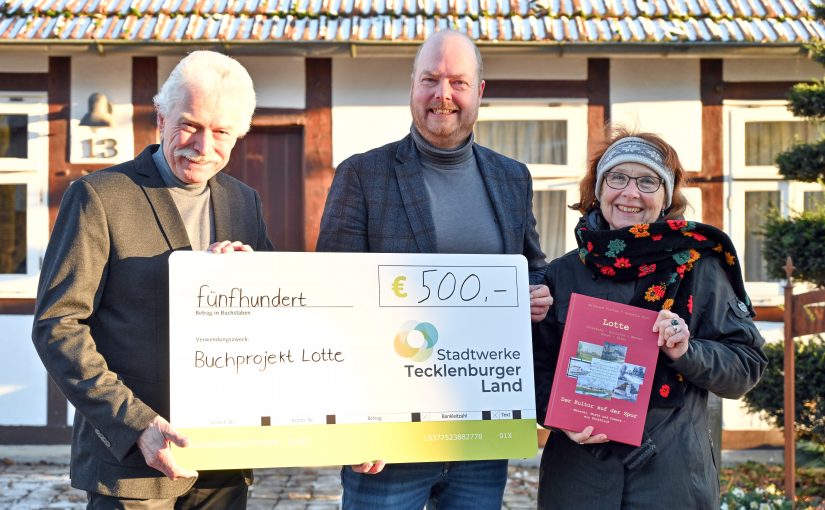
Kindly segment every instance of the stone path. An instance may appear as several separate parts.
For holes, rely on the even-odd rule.
[[[85,493],[69,487],[68,466],[62,459],[43,461],[19,461],[2,457],[2,447],[0,447],[0,509],[18,510],[65,509],[85,509]],[[255,482],[250,491],[249,510],[332,510],[340,508],[341,493],[339,468],[313,468],[255,469]],[[503,508],[510,510],[535,509],[538,480],[538,470],[534,463],[528,462],[510,466]]]

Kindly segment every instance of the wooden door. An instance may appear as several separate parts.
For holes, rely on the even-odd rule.
[[[256,189],[261,196],[264,215],[270,238],[278,251],[305,251],[304,218],[304,190],[302,152],[303,130],[299,127],[253,127],[248,134],[237,142],[230,157],[230,161],[224,171]]]

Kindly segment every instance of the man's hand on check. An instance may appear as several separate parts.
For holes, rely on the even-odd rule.
[[[240,241],[231,242],[231,241],[226,240],[224,241],[216,242],[211,244],[206,251],[213,253],[228,253],[236,251],[249,252],[253,252],[253,249],[248,244],[244,244]]]
[[[542,321],[546,316],[550,307],[553,303],[553,299],[547,286],[542,284],[543,285],[530,285],[530,302],[531,322],[536,323]]]
[[[351,465],[352,470],[358,473],[369,474],[376,474],[382,471],[386,464],[384,460],[375,460],[371,462],[365,462],[359,465]]]
[[[161,472],[172,480],[183,478],[198,477],[198,472],[180,467],[175,462],[171,452],[170,442],[182,448],[188,445],[188,438],[177,433],[166,420],[158,415],[141,434],[138,439],[137,444],[146,461],[147,465]]]

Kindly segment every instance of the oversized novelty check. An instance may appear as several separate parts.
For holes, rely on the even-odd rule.
[[[352,464],[379,458],[391,462],[439,461],[531,457],[537,450],[530,328],[528,274],[525,258],[513,255],[450,255],[303,253],[237,253],[222,255],[178,251],[170,256],[170,350],[171,424],[190,437],[190,446],[174,450],[176,461],[187,468],[206,469]]]

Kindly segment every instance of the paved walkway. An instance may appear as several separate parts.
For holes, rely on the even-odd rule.
[[[68,447],[12,447],[0,445],[0,510],[85,509],[85,493],[69,487],[68,470]],[[250,491],[249,510],[331,510],[340,508],[341,494],[339,468],[324,468],[255,469],[255,482]],[[503,507],[507,509],[535,509],[538,480],[537,459],[512,462]]]
[[[0,510],[85,509],[85,493],[71,488],[68,477],[69,446],[10,446],[0,445]],[[250,491],[249,510],[331,510],[340,508],[341,493],[339,468],[317,468],[255,469],[256,480]],[[538,480],[538,456],[534,459],[511,461],[503,508],[508,510],[525,509],[535,509]],[[766,463],[782,463],[782,450],[753,450],[733,451],[723,450],[722,457],[724,465],[750,460]]]

